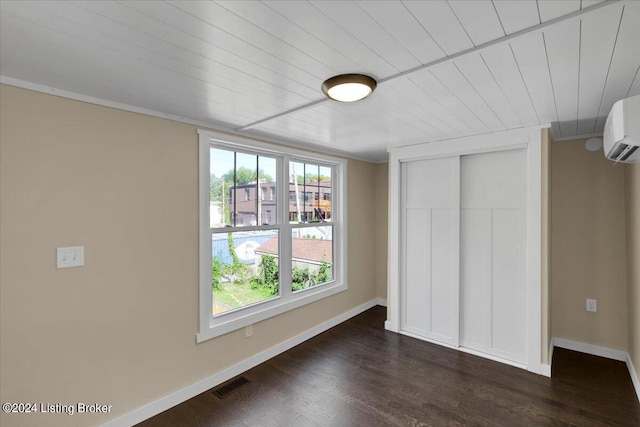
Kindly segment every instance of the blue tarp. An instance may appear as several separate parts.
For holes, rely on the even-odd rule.
[[[263,244],[272,238],[277,236],[277,231],[267,232],[262,231],[258,233],[246,232],[236,232],[232,234],[234,243],[234,248],[237,248],[241,245],[248,242],[255,242],[258,246]],[[212,255],[221,258],[224,263],[228,264],[232,263],[232,258],[229,252],[228,247],[227,233],[218,233],[213,234],[212,247]],[[255,259],[249,260],[242,260],[247,264],[251,265],[255,263]]]

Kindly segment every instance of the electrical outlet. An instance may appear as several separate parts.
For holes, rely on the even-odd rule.
[[[252,336],[253,334],[253,327],[252,325],[248,325],[247,327],[246,325],[245,332],[246,338],[248,338]]]
[[[597,300],[593,299],[586,299],[586,310],[590,312],[597,312]]]
[[[57,269],[70,268],[75,267],[79,267],[84,266],[84,246],[77,246],[75,247],[69,247],[57,248]]]

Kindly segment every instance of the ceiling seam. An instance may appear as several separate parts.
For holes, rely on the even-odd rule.
[[[381,28],[395,41],[407,51],[417,62],[421,64],[424,63],[420,59],[415,56],[413,52],[392,34],[387,30],[388,29],[384,26],[359,4],[359,2],[355,2],[355,4],[358,8]]]
[[[423,30],[436,45],[441,51],[444,56],[447,56],[447,53],[438,42],[424,26],[416,17],[413,13],[406,5],[403,0],[402,2],[401,0],[401,4],[412,17],[415,21]]]
[[[437,116],[421,105],[415,103],[425,114],[429,116],[433,119],[432,121],[428,122],[425,121],[425,123],[437,130],[439,132],[445,135],[451,133],[457,133],[462,135],[458,130]],[[424,91],[410,78],[408,78],[408,82],[414,85],[419,90]],[[425,92],[424,96],[429,98],[434,102],[436,102],[432,97]],[[433,120],[434,120],[440,122],[438,128],[433,124]],[[443,127],[447,128],[451,130],[443,130],[439,126],[445,126]],[[440,106],[446,110],[442,105]]]
[[[554,105],[556,113],[556,117],[558,125],[558,129],[561,137],[562,137],[562,130],[559,125],[560,123],[556,97],[551,69],[549,59],[547,46],[546,41],[545,33],[543,31],[542,36],[543,42],[548,71],[551,86],[553,101],[554,99]]]
[[[635,74],[634,79],[632,79],[630,86],[627,92],[626,97],[629,97],[630,95],[630,93],[636,80],[638,77],[640,70],[640,66],[639,66]]]
[[[478,91],[475,86],[471,83],[467,77],[460,69],[456,63],[454,62],[453,64],[454,66],[473,90],[483,102],[489,110],[493,113],[495,117],[505,128],[506,129],[508,128],[499,116],[493,109],[485,99]],[[481,57],[481,54],[478,55]],[[486,62],[485,65],[486,67]]]
[[[486,123],[470,108],[444,83],[430,70],[430,72],[434,77],[452,96],[468,111],[488,130],[491,131],[491,129],[487,123]],[[466,123],[470,128],[472,126]],[[464,122],[461,118],[459,119]],[[455,66],[455,63],[452,64]]]
[[[230,69],[238,73],[244,74],[251,78],[269,85],[277,87],[299,97],[306,98],[306,96],[299,93],[275,84],[258,76],[247,73],[241,69],[216,60],[204,55],[198,53],[184,47],[168,41],[162,38],[146,32],[135,29],[139,32],[171,45],[189,52],[208,61]],[[210,46],[215,49],[219,49],[232,56],[236,57],[242,61],[250,62],[248,59],[222,47],[212,43],[210,41],[186,32],[165,21],[162,21],[139,10],[131,8],[129,5],[122,3],[117,3],[135,12],[161,24],[169,27],[176,31]],[[300,85],[309,89],[314,89],[302,82],[271,69],[258,64],[256,64],[267,72],[277,74]],[[199,67],[195,67],[209,73],[213,72]],[[93,11],[89,11],[99,16],[104,16]],[[203,80],[215,86],[217,85],[207,80]],[[261,50],[258,48],[251,45],[254,49]],[[108,16],[104,18],[112,20]],[[119,21],[115,21],[127,27]],[[298,68],[290,64],[294,68]],[[259,91],[267,93],[263,90]]]
[[[491,3],[495,12],[501,27],[504,35],[506,36],[507,34],[501,19],[496,7],[494,0],[491,0]]]
[[[481,52],[479,55],[484,64],[485,67],[491,76],[503,97],[505,99],[511,110],[518,119],[521,126],[525,126],[522,119],[511,103],[511,102],[504,92],[501,86],[497,80],[494,74],[486,62],[484,57]],[[526,85],[525,88],[526,91]]]
[[[616,49],[622,22],[624,15],[626,5],[623,5],[619,21],[618,29],[617,30],[611,55],[607,72],[605,79],[605,83],[603,87],[602,92],[601,98],[596,116],[596,117],[600,117],[600,113],[606,90],[609,77],[609,75],[615,54]],[[597,126],[597,118],[594,124],[594,133],[595,133]]]
[[[519,38],[523,36],[537,32],[542,32],[546,28],[559,23],[573,19],[577,19],[581,16],[595,11],[601,8],[610,6],[626,0],[607,0],[609,1],[599,3],[584,9],[575,11],[568,14],[545,22],[538,25],[521,30],[498,39],[492,40],[474,47],[450,55],[402,72],[385,78],[379,79],[377,83],[383,83],[386,81],[398,78],[407,74],[411,74],[424,69],[429,68],[442,63],[452,61],[458,58],[487,48],[495,45],[509,42],[513,39]]]
[[[584,9],[575,11],[532,27],[515,32],[501,38],[493,40],[436,60],[384,78],[377,79],[377,84],[382,84],[388,81],[392,80],[430,68],[443,63],[451,62],[460,57],[468,55],[498,44],[509,43],[513,55],[513,49],[511,46],[510,41],[526,35],[538,32],[543,33],[544,29],[553,25],[573,19],[579,19],[581,16],[626,0],[611,0],[599,3]],[[266,121],[292,113],[294,113],[300,109],[304,109],[309,108],[309,103],[278,114],[274,116],[265,118],[257,122],[250,123],[236,129],[245,130],[255,126]],[[319,103],[328,101],[328,98],[323,98],[310,103]],[[539,123],[539,117],[536,111]]]
[[[386,63],[392,68],[399,71],[395,65],[388,61],[377,52],[372,49],[367,45],[361,41],[358,37],[349,31],[325,13],[315,5],[309,1],[309,4],[317,10],[323,15],[333,22],[339,27],[349,34],[363,46],[370,51],[376,56],[380,58],[384,62]]]
[[[106,20],[162,42],[166,44],[188,52],[193,55],[204,59],[217,65],[229,68],[231,70],[245,74],[242,70],[200,54],[148,32],[130,26],[121,21],[117,21],[96,11],[90,10],[81,5],[69,3],[84,10],[88,13],[102,18]],[[147,48],[99,30],[95,28],[89,28],[92,30],[121,42],[166,58],[174,62],[179,62],[179,60],[152,49]],[[198,78],[166,67],[160,67],[162,68],[202,82],[226,90],[231,90],[212,81]],[[204,43],[211,44],[205,40],[200,39],[190,34],[184,32],[166,23],[161,22],[145,13],[134,9],[130,9],[148,18],[166,25],[190,37],[198,39]],[[246,75],[264,83],[284,89],[293,94],[304,98],[305,96],[269,82],[253,75]],[[189,67],[203,71],[209,74],[213,74],[212,70],[188,63]],[[256,90],[268,94],[268,92],[256,86],[251,86]],[[114,52],[119,53],[125,56],[132,56],[118,50],[113,50]],[[247,60],[226,50],[221,49],[243,60]],[[265,67],[265,70],[275,73],[276,72]],[[75,21],[68,21],[80,25],[84,25]],[[222,78],[229,80],[223,75],[217,74]],[[157,66],[147,61],[143,61],[155,66]],[[305,87],[303,83],[297,82]],[[234,90],[235,94],[240,92]],[[46,27],[53,31],[57,31],[50,28]],[[139,56],[135,58],[140,60]],[[285,101],[283,98],[279,100]],[[211,45],[218,48],[216,45]]]
[[[271,54],[260,47],[251,43],[244,39],[241,39],[235,35],[177,6],[171,3],[165,3],[186,15],[187,15],[203,23],[203,24],[223,33],[234,39],[251,47],[267,55],[272,56]],[[195,36],[180,29],[166,22],[158,20],[158,21],[188,35],[204,42],[205,43],[232,54],[247,61],[252,62],[245,58],[219,46],[203,38]],[[300,72],[309,74],[313,77],[318,78],[318,77],[301,68],[296,65],[277,57],[278,60],[300,71]],[[313,87],[282,74],[278,72],[282,77],[295,82],[310,89],[313,89]],[[277,74],[277,72],[261,66],[263,68]],[[131,7],[127,6],[133,10]],[[157,19],[152,17],[152,19]]]
[[[511,43],[509,43],[509,47],[513,58],[517,68],[526,91],[527,91],[528,96],[533,110],[536,115],[537,121],[540,122],[540,118],[536,108],[535,104],[532,99],[530,91],[523,74],[512,47]]]
[[[580,95],[581,75],[582,41],[582,25],[584,21],[580,20],[579,27],[579,38],[578,61],[578,73],[577,78],[578,86],[577,95],[576,118],[576,129],[575,133],[578,134],[579,130],[580,110]]]
[[[221,28],[206,20],[182,8],[177,6],[172,2],[166,2],[166,4],[181,12],[194,18],[206,25],[228,35],[228,36],[248,45],[268,55],[272,55],[261,47],[249,42],[247,39],[242,39],[230,32]],[[296,68],[302,72],[310,74],[314,77],[319,78],[319,76],[313,75],[309,71],[299,67],[297,65],[278,57],[278,59],[294,68]],[[251,25],[274,38],[279,40],[277,37],[243,18],[240,18]],[[228,11],[232,14],[238,16],[237,14],[215,3],[211,2]],[[206,43],[219,47],[210,42]],[[296,48],[292,48],[298,51],[301,51]],[[315,60],[315,58],[311,57],[310,58]],[[287,78],[284,74],[283,77]],[[288,43],[287,46],[291,46]]]
[[[460,118],[433,96],[431,95],[410,76],[409,75],[408,80],[412,83],[430,99],[448,113],[455,119],[465,126],[472,131],[474,130],[464,121]],[[459,130],[456,126],[449,124],[452,129],[461,134],[465,134]],[[428,72],[431,74],[435,79],[435,77],[431,71]]]
[[[245,22],[250,25],[267,34],[295,50],[330,69],[334,68],[323,61],[315,57],[271,32],[259,25],[251,21],[232,10],[224,6],[224,2],[214,2],[218,5]],[[263,6],[267,7],[274,12],[290,22],[290,20],[264,3],[260,2]],[[306,31],[296,24],[296,26],[317,40],[319,39],[307,31]],[[286,62],[299,69],[307,72],[309,72],[289,62]],[[341,54],[339,54],[349,60],[351,59]],[[269,53],[261,49],[259,49],[268,54]],[[322,78],[319,76],[313,76],[317,78]],[[326,46],[330,47],[330,46],[323,42]],[[334,53],[335,49],[333,49]]]
[[[242,131],[259,125],[268,121],[274,120],[283,116],[299,112],[323,103],[328,100],[323,98],[315,101],[312,101],[296,108],[279,113],[251,123],[247,125],[235,128],[236,131]]]
[[[429,122],[425,121],[422,117],[420,117],[409,110],[405,110],[403,114],[411,116],[423,125],[428,127],[432,129],[430,132],[431,136],[440,134],[445,135],[447,134],[444,131],[440,130],[433,125]],[[424,132],[425,130],[411,123],[405,122],[409,125],[419,130]],[[423,110],[423,113],[435,118],[432,114],[425,110]],[[388,101],[391,103],[394,101],[390,100]],[[399,120],[404,122],[404,120],[400,119]],[[387,99],[389,98],[384,98]]]
[[[472,45],[475,47],[477,46],[467,31],[467,30],[461,21],[452,7],[449,0],[445,0],[449,8],[458,22],[460,26],[463,30],[467,36]]]
[[[89,42],[79,38],[75,38],[69,34],[43,24],[39,24],[21,16],[17,16],[3,11],[4,14],[20,21],[26,22],[30,24],[39,26],[53,33],[61,35],[68,38],[73,38],[85,44],[89,44]],[[224,90],[229,90],[229,89],[212,82],[198,78],[164,66],[157,66],[160,69],[166,72],[182,76],[188,79],[197,81],[209,86],[215,87]],[[117,54],[134,59],[137,61],[154,66],[156,65],[149,61],[141,58],[104,45],[96,44],[92,44],[89,46],[93,47],[97,46],[102,49]],[[198,99],[213,103],[222,104],[216,100],[206,97],[189,94],[190,98]],[[74,24],[83,25],[62,17],[58,17]],[[248,95],[237,92],[233,92],[242,95],[243,97]],[[104,34],[103,32],[98,31],[99,33]],[[246,114],[254,114],[250,112]],[[137,46],[132,44],[133,47]],[[120,39],[114,38],[116,40]]]
[[[310,36],[326,46],[333,52],[356,65],[361,66],[360,64],[341,52],[337,50],[332,46],[311,32],[299,25],[288,17],[284,15],[279,11],[275,9],[269,4],[263,1],[260,2],[265,6],[270,9],[284,19],[300,29],[302,31],[306,33]],[[330,64],[325,64],[328,68],[334,68],[328,65]],[[324,62],[318,59],[314,57],[314,58],[320,62]]]

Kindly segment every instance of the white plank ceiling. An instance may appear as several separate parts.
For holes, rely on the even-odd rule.
[[[50,88],[153,111],[216,128],[375,161],[385,161],[388,148],[551,122],[554,139],[601,132],[613,102],[640,93],[640,1],[552,0],[386,1],[0,1],[0,6],[0,75],[4,83],[45,90]],[[380,82],[373,96],[353,104],[340,104],[325,99],[320,90],[321,83],[333,75],[352,72],[367,73]]]

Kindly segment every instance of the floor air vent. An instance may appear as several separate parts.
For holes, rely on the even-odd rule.
[[[224,384],[215,389],[213,393],[222,399],[226,397],[231,393],[250,381],[243,377],[239,377]]]

